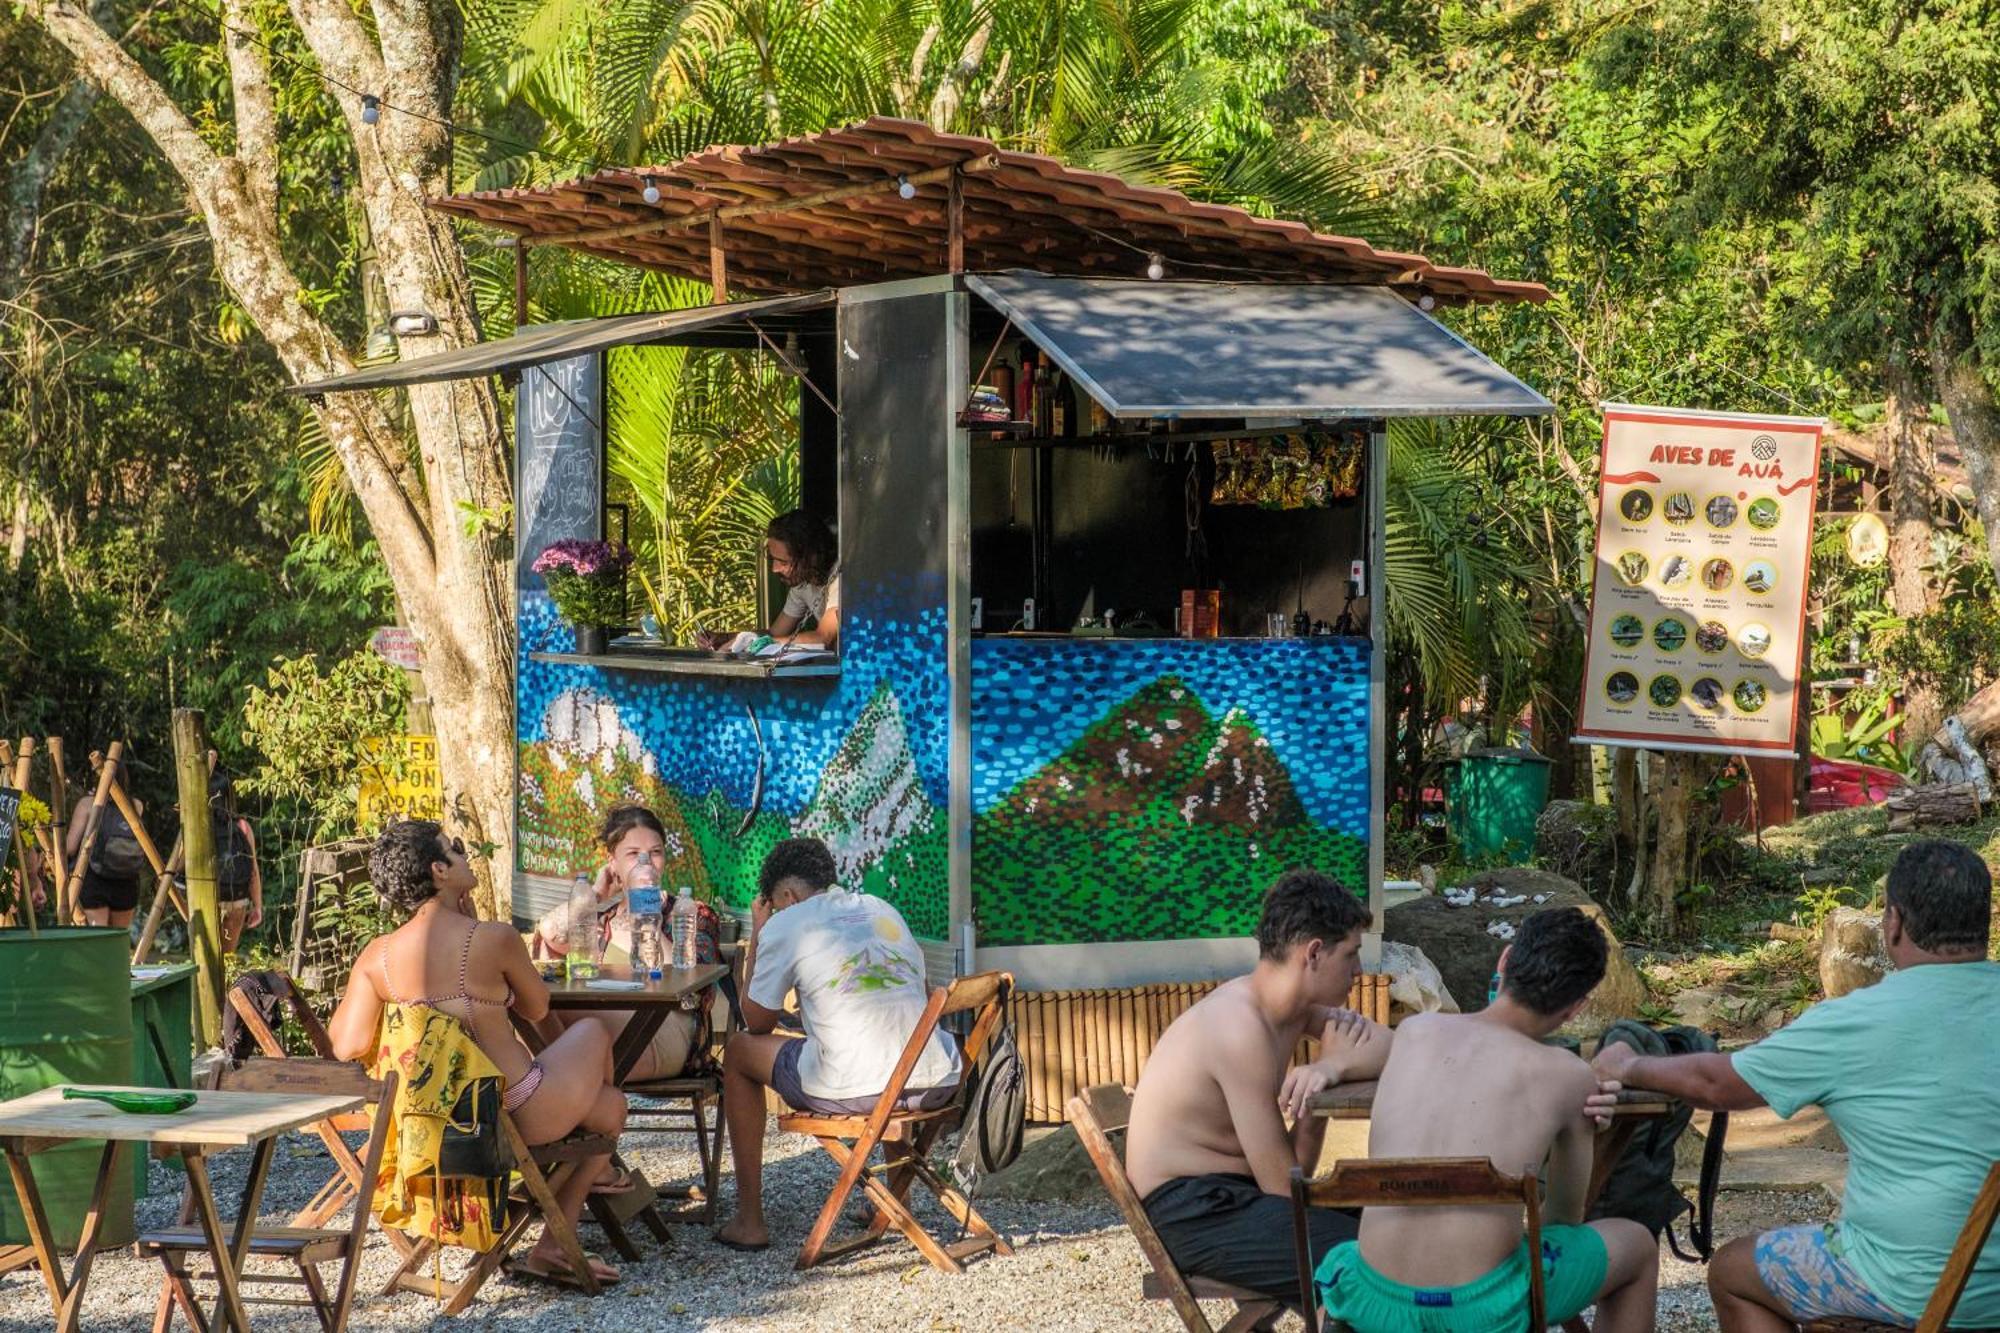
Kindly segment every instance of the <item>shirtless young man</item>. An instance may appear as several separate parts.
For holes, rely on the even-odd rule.
[[[1504,1173],[1534,1175],[1547,1163],[1541,1254],[1549,1325],[1559,1324],[1595,1302],[1597,1333],[1648,1333],[1653,1329],[1658,1243],[1641,1224],[1619,1219],[1582,1224],[1595,1128],[1585,1109],[1600,1088],[1589,1066],[1571,1052],[1540,1043],[1577,1012],[1604,974],[1608,947],[1603,933],[1583,911],[1568,907],[1530,915],[1498,963],[1499,995],[1475,1015],[1415,1015],[1401,1024],[1373,1106],[1370,1158],[1485,1157]],[[1358,1241],[1336,1246],[1315,1273],[1328,1314],[1365,1333],[1475,1333],[1519,1326],[1528,1302],[1527,1248],[1518,1207],[1370,1208],[1364,1214]]]
[[[1345,1000],[1359,971],[1359,946],[1370,915],[1356,895],[1325,874],[1297,868],[1280,876],[1267,895],[1256,934],[1260,956],[1253,973],[1218,987],[1169,1026],[1147,1061],[1135,1094],[1127,1137],[1127,1173],[1164,1245],[1181,1271],[1295,1301],[1298,1280],[1290,1202],[1290,1172],[1294,1166],[1315,1169],[1326,1122],[1305,1112],[1306,1100],[1331,1083],[1375,1077],[1389,1055],[1388,1030],[1337,1006]],[[1310,1229],[1315,1257],[1357,1234],[1357,1217],[1341,1210],[1315,1210]],[[1285,1073],[1299,1038],[1309,1029],[1321,1032],[1321,1060]]]

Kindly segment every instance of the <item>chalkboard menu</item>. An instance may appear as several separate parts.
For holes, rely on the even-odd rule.
[[[516,399],[516,479],[517,585],[523,593],[542,590],[544,580],[530,569],[535,557],[553,541],[578,538],[595,539],[602,536],[604,387],[601,356],[592,354],[527,368],[522,375]]]

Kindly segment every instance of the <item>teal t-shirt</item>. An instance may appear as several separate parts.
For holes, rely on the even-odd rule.
[[[1849,1170],[1840,1225],[1844,1250],[1861,1276],[1886,1304],[1913,1319],[1924,1308],[1988,1170],[2000,1152],[2000,963],[1926,964],[1889,974],[1878,984],[1815,1006],[1778,1033],[1731,1056],[1734,1070],[1783,1118],[1812,1103],[1824,1108],[1849,1149]],[[1950,1326],[2000,1326],[2000,1231],[1985,1247]]]

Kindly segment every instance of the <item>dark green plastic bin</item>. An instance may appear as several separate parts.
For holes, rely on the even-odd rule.
[[[130,1086],[133,1075],[130,935],[124,928],[44,928],[37,939],[21,928],[0,931],[0,1100],[11,1100],[62,1083]],[[32,1156],[32,1169],[58,1247],[75,1247],[88,1207],[103,1146],[101,1141],[74,1142]],[[133,1238],[132,1171],[116,1171],[98,1244],[107,1249],[129,1244]],[[12,1186],[0,1190],[0,1244],[28,1244],[30,1239]],[[143,1145],[127,1145],[122,1152],[144,1152]]]
[[[1447,827],[1462,859],[1474,863],[1501,861],[1524,865],[1533,855],[1536,820],[1548,802],[1552,761],[1529,750],[1479,750],[1448,763],[1445,786]]]

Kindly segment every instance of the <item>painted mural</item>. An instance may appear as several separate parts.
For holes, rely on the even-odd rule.
[[[832,680],[738,681],[534,661],[533,650],[568,651],[572,631],[549,611],[525,606],[519,686],[517,828],[518,866],[524,872],[563,877],[598,865],[593,831],[609,807],[634,800],[656,810],[667,830],[667,883],[747,910],[764,855],[775,842],[794,835],[820,836],[830,846],[844,883],[890,900],[920,938],[942,939],[948,928],[945,816],[948,745],[943,611],[922,609],[928,595],[941,603],[942,593],[915,579],[910,586],[869,590],[848,584],[852,606],[843,618],[843,673]],[[917,607],[905,618],[870,616],[861,607]]]
[[[1369,817],[1367,640],[1322,638],[1294,640],[974,640],[972,718],[974,915],[981,947],[1241,936],[1253,930],[1264,890],[1280,871],[1298,864],[1326,870],[1365,895]]]

